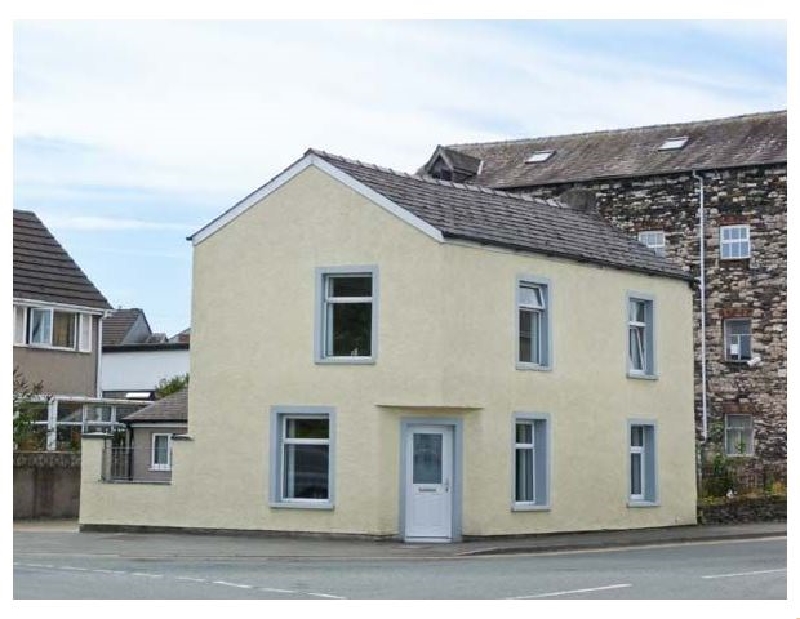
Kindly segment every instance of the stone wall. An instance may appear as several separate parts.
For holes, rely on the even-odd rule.
[[[723,524],[737,524],[761,522],[787,522],[787,496],[769,496],[757,498],[735,498],[718,504],[698,506],[698,523],[706,525]]]
[[[724,414],[752,414],[755,427],[755,456],[766,461],[781,461],[786,459],[787,325],[787,168],[784,164],[704,172],[706,217],[707,354],[709,438],[714,448],[722,449],[724,438]],[[667,256],[698,277],[700,252],[698,230],[699,182],[686,173],[660,176],[596,181],[525,188],[525,193],[546,198],[555,197],[570,188],[585,188],[595,194],[600,215],[631,235],[648,230],[664,230]],[[741,362],[725,361],[723,320],[735,317],[751,318],[752,353],[761,357],[761,364],[753,367]],[[743,260],[720,260],[720,226],[748,222],[751,233],[751,258]],[[695,303],[695,401],[698,441],[701,437],[700,295],[698,291]]]
[[[28,452],[14,451],[13,456],[13,467],[14,519],[47,518],[77,518],[79,511],[81,453],[69,452]]]

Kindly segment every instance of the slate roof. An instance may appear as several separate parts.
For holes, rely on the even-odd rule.
[[[106,299],[69,255],[37,216],[33,212],[15,209],[13,213],[13,297],[68,304],[93,308],[111,308]]]
[[[188,419],[188,388],[181,391],[158,400],[128,415],[123,420],[124,423],[160,422],[186,422]]]
[[[307,153],[313,154],[405,209],[440,231],[445,238],[465,240],[630,270],[690,280],[691,276],[676,265],[657,255],[636,239],[620,231],[597,216],[574,210],[555,200],[542,200],[523,195],[496,191],[482,187],[437,180],[425,176],[406,174],[310,149]]]
[[[454,144],[445,147],[484,161],[481,172],[469,182],[496,188],[511,188],[597,179],[653,175],[700,170],[783,163],[787,162],[787,111],[774,111],[703,121],[632,128],[486,143]],[[677,150],[658,150],[667,138],[688,137],[687,145]],[[534,151],[555,151],[545,162],[524,163]]]
[[[103,346],[114,346],[121,345],[132,326],[135,324],[140,315],[144,314],[143,310],[139,308],[119,308],[114,310],[112,314],[103,320],[103,325],[102,342]]]

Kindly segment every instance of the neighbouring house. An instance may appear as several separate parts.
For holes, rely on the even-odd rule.
[[[172,472],[172,442],[174,436],[186,434],[187,414],[187,391],[183,390],[151,403],[128,415],[122,420],[128,430],[124,444],[110,448],[104,474],[107,481],[117,481],[121,482],[142,481],[157,483],[165,483],[170,481]]]
[[[27,448],[68,449],[80,445],[80,432],[110,430],[117,425],[116,401],[100,400],[99,376],[102,363],[102,323],[110,308],[108,301],[59,243],[34,212],[14,209],[13,218],[13,312],[14,328],[13,363],[29,384],[43,382],[42,408],[34,423],[38,430]],[[125,414],[133,409],[124,408]]]
[[[146,318],[144,311],[138,308],[116,309],[106,321],[110,324],[110,329],[104,327],[103,354],[104,359],[101,377],[101,386],[104,397],[150,400],[154,399],[156,389],[162,380],[189,373],[189,344],[188,329],[169,339],[162,333],[153,333]]]
[[[453,180],[543,198],[565,198],[577,189],[589,193],[592,200],[586,205],[615,226],[679,265],[699,281],[701,276],[701,254],[705,259],[705,335],[706,381],[703,377],[702,289],[699,285],[694,298],[695,363],[694,368],[696,434],[699,444],[706,444],[709,458],[715,452],[747,460],[754,475],[786,477],[787,443],[787,112],[777,111],[703,121],[485,143],[459,144],[438,147],[421,171],[436,178]],[[700,242],[700,205],[704,206],[704,248]]]
[[[362,535],[418,541],[449,541],[468,537],[695,524],[696,502],[692,367],[692,277],[603,220],[560,203],[410,175],[309,149],[303,157],[193,235],[192,349],[187,434],[172,436],[171,483],[119,483],[104,472],[114,450],[103,435],[84,435],[80,525],[83,530],[154,527]]]

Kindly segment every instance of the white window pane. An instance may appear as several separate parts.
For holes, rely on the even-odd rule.
[[[520,304],[542,308],[544,305],[542,291],[539,287],[522,286],[520,289]]]
[[[50,344],[50,332],[51,328],[50,321],[50,311],[45,309],[33,308],[30,311],[30,333],[29,342],[39,344]]]
[[[629,357],[631,365],[631,369],[640,371],[644,370],[644,329],[641,327],[631,327],[629,330]]]

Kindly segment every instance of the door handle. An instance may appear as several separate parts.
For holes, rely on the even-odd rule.
[[[449,478],[446,478],[445,481],[444,488],[446,493],[449,492],[450,486]]]

